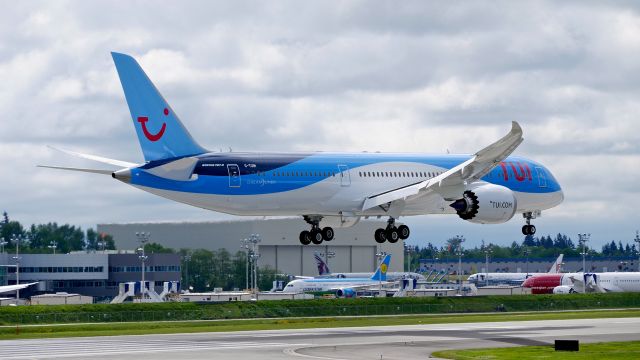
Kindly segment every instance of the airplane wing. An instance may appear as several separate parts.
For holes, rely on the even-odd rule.
[[[572,282],[574,288],[578,292],[595,292],[604,293],[609,292],[609,290],[599,285],[597,278],[597,274],[582,273],[581,278],[576,276],[569,276],[569,278]]]
[[[470,159],[462,163],[434,178],[367,197],[363,204],[363,211],[379,206],[389,205],[393,202],[410,200],[432,192],[437,192],[448,200],[454,200],[461,196],[463,185],[476,181],[484,176],[514,151],[523,140],[521,126],[514,121],[510,132],[502,138],[474,154]]]
[[[385,285],[394,284],[394,282],[384,281],[380,282],[377,282],[369,284],[365,284],[350,286],[344,286],[340,287],[332,288],[328,291],[332,291],[343,290],[346,288],[354,290],[364,290],[377,287],[381,285]]]
[[[0,286],[0,293],[3,293],[10,292],[23,289],[35,284],[37,284],[37,282],[35,282],[33,283],[24,284],[14,285]]]

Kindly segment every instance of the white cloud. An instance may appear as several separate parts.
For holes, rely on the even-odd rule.
[[[134,2],[122,3],[70,1],[11,4],[0,13],[0,149],[5,156],[0,164],[0,206],[25,223],[54,220],[90,226],[96,223],[131,220],[204,219],[222,216],[153,197],[102,177],[34,169],[35,163],[77,163],[44,147],[51,144],[131,161],[142,160],[109,51],[133,53],[197,139],[214,150],[230,146],[237,150],[308,150],[473,152],[507,132],[511,120],[521,121],[526,141],[516,153],[546,163],[562,183],[567,195],[565,203],[539,220],[539,227],[568,232],[587,231],[604,234],[615,223],[617,235],[634,232],[634,207],[640,200],[637,183],[640,160],[640,62],[640,11],[631,4],[587,4],[583,2],[480,2],[451,4],[438,2],[348,1],[328,5],[323,2],[199,2],[179,3]],[[410,220],[415,227],[442,237],[458,228],[510,242],[521,221],[515,220],[504,226],[474,228],[457,220],[437,217]]]

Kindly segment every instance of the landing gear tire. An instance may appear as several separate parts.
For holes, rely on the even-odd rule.
[[[323,236],[321,231],[317,229],[312,229],[310,232],[310,234],[311,242],[316,245],[320,245],[323,241]]]
[[[385,230],[387,238],[387,240],[391,243],[396,243],[400,238],[398,230],[396,227],[392,227]]]
[[[398,227],[398,233],[401,240],[406,240],[410,235],[410,231],[409,227],[405,225],[402,225]]]
[[[311,242],[310,234],[309,231],[305,231],[302,231],[299,236],[300,243],[303,245],[309,245]]]
[[[525,225],[522,227],[522,231],[523,235],[534,235],[536,232],[536,227],[533,225]]]
[[[330,227],[326,227],[322,229],[322,236],[323,240],[328,241],[329,241],[333,240],[334,236],[334,230]]]
[[[377,243],[383,243],[387,240],[387,236],[385,230],[380,228],[375,231],[374,237]]]

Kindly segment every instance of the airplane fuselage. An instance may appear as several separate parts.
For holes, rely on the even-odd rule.
[[[329,216],[368,216],[387,215],[383,208],[362,209],[363,199],[370,195],[428,180],[469,159],[471,155],[443,155],[364,153],[231,153],[209,153],[197,156],[198,161],[189,180],[173,180],[153,175],[146,170],[162,165],[163,161],[154,161],[138,168],[131,169],[131,184],[151,193],[194,206],[235,215],[296,215],[315,214]],[[517,212],[523,212],[548,209],[562,202],[563,196],[560,186],[551,173],[541,164],[519,157],[509,157],[480,180],[485,182],[503,186],[513,191],[517,201]],[[401,211],[402,216],[429,214],[451,214],[455,212],[439,194],[429,194],[416,201],[410,202]]]

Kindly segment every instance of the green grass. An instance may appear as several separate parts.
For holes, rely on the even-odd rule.
[[[434,314],[488,312],[546,311],[613,308],[640,308],[640,293],[619,293],[615,294],[573,294],[560,296],[554,295],[514,296],[437,297],[409,298],[379,298],[292,300],[272,301],[211,303],[203,304],[177,302],[149,304],[108,304],[0,307],[0,325],[50,324],[71,323],[102,322],[106,323],[152,321],[172,321],[293,317],[316,316],[320,317],[378,315],[419,314]]]
[[[452,350],[436,352],[431,355],[442,358],[461,360],[487,360],[496,359],[513,360],[548,359],[592,359],[596,360],[607,359],[640,359],[640,341],[634,341],[630,342],[614,342],[600,343],[580,344],[580,352],[555,351],[553,346],[537,346],[485,349],[463,350]]]
[[[486,314],[460,315],[427,315],[384,317],[337,317],[291,318],[248,320],[183,321],[177,322],[142,322],[46,325],[6,326],[0,327],[0,339],[96,336],[131,335],[179,333],[270,330],[283,329],[382,326],[480,322],[572,319],[633,317],[640,316],[640,310],[612,310],[608,311],[590,311],[551,313]]]

